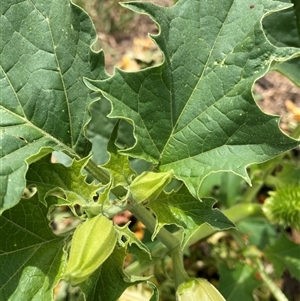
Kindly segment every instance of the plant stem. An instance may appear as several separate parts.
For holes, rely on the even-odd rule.
[[[170,252],[173,264],[174,277],[176,289],[183,282],[188,280],[189,276],[185,270],[183,263],[183,253],[182,253],[180,240],[174,235],[164,228],[161,228],[159,232],[158,232],[156,236],[166,247]],[[153,216],[150,211],[149,211],[143,206],[136,203],[131,205],[129,209],[137,219],[138,219],[145,225],[147,229],[155,234],[156,220]]]
[[[234,224],[248,217],[259,216],[264,216],[260,204],[239,204],[229,209],[222,211]],[[160,260],[165,256],[168,251],[165,245],[159,243],[159,244],[155,246],[151,253],[153,260],[150,262],[145,262],[141,263],[137,260],[126,268],[126,272],[132,275],[137,275],[141,274],[146,271],[149,267]],[[180,248],[187,248],[196,242],[202,240],[215,233],[219,231],[214,229],[210,225],[206,224],[202,224],[198,229],[191,237],[185,245]],[[181,235],[180,230],[172,234],[173,238],[179,241]]]
[[[89,161],[85,167],[85,168],[94,178],[100,182],[100,183],[105,184],[109,183],[110,179],[110,177],[108,173],[103,169],[98,166],[94,161],[90,160]]]
[[[265,271],[264,267],[260,259],[258,258],[257,257],[256,262],[258,265],[260,274],[264,282],[267,286],[277,301],[288,301],[287,297],[283,294],[283,293],[274,282],[268,275]]]
[[[261,188],[265,185],[266,181],[266,180],[274,170],[282,157],[283,156],[278,156],[280,157],[273,158],[273,159],[263,163],[254,165],[253,167],[254,169],[256,165],[256,170],[252,172],[251,179],[252,177],[252,186],[248,188],[243,197],[243,203],[250,203],[254,201],[255,201],[257,195]]]
[[[151,233],[154,233],[155,231],[156,224],[156,220],[153,216],[150,211],[148,211],[145,207],[141,205],[136,203],[137,204],[130,204],[132,205],[128,208],[136,218],[142,222]],[[161,228],[159,232],[158,232],[156,236],[170,251],[175,248],[179,246],[180,246],[180,242],[177,238],[173,236],[174,235],[164,228]]]
[[[96,164],[94,161],[90,160],[86,166],[85,169],[97,180],[101,183],[104,184],[108,184],[110,181],[110,176],[108,172],[107,172]],[[117,186],[111,190],[114,195],[119,198],[121,198],[126,195],[127,191],[124,187],[120,186]]]
[[[176,288],[182,283],[190,279],[184,267],[183,260],[183,254],[179,244],[176,248],[172,249],[171,254],[171,256],[173,264],[174,276],[175,286]]]

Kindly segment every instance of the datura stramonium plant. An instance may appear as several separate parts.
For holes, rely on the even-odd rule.
[[[289,185],[280,188],[275,191],[271,191],[263,206],[263,210],[266,216],[270,221],[272,223],[281,225],[285,227],[290,227],[297,230],[300,230],[300,186],[293,185]]]

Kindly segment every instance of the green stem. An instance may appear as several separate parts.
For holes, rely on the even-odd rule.
[[[258,204],[239,204],[229,209],[222,211],[234,224],[248,217],[259,216],[264,216],[262,210],[262,206]],[[157,262],[167,254],[168,250],[165,245],[161,244],[157,244],[154,248],[151,253],[153,260],[150,262],[143,262],[141,265],[139,261],[136,261],[130,265],[126,268],[126,272],[132,275],[139,275],[146,271],[149,267]],[[198,229],[191,237],[186,244],[181,248],[187,248],[196,242],[202,240],[215,233],[219,231],[214,229],[207,224],[202,224]],[[176,231],[178,232],[173,233],[173,239],[180,240],[181,235],[180,231]]]
[[[131,204],[129,208],[129,209],[136,218],[142,222],[151,233],[154,233],[155,231],[156,224],[156,220],[149,210],[148,211],[145,207],[141,205],[136,203],[137,204]],[[174,235],[164,228],[161,228],[159,232],[158,232],[156,236],[167,248],[167,249],[171,251],[173,249],[179,246],[180,246],[180,242],[177,238],[173,236]]]
[[[85,168],[96,180],[105,185],[106,183],[107,185],[110,181],[110,176],[108,172],[107,172],[96,164],[94,161],[90,160],[86,166]],[[117,186],[111,190],[114,195],[119,198],[121,198],[126,195],[127,191],[124,187],[120,186]]]
[[[94,161],[90,160],[89,161],[85,167],[86,170],[97,180],[101,183],[104,184],[108,184],[110,180],[110,175],[103,169],[98,166]]]
[[[119,214],[120,214],[129,209],[129,206],[124,202],[120,203],[122,204],[110,205],[105,205],[103,209],[103,211],[106,217],[110,219]]]
[[[260,259],[258,259],[257,257],[256,262],[258,265],[260,274],[264,282],[267,286],[277,301],[288,301],[287,297],[283,294],[283,293],[274,282],[268,275],[265,271],[264,267]]]
[[[251,187],[249,188],[248,188],[243,197],[243,202],[246,203],[250,203],[254,201],[259,191],[260,191],[264,184],[264,181],[262,180],[258,180],[254,182],[253,182]]]
[[[188,280],[189,277],[185,270],[183,263],[183,253],[182,253],[180,240],[174,235],[164,228],[161,228],[159,232],[158,232],[156,236],[165,246],[170,253],[172,258],[174,275],[175,284],[176,288],[183,282]],[[141,221],[146,227],[150,232],[154,233],[156,225],[156,220],[153,216],[150,211],[149,211],[143,206],[137,203],[132,203],[129,209],[137,219]]]
[[[175,286],[177,289],[179,285],[184,282],[190,279],[184,267],[183,260],[183,254],[181,249],[179,245],[171,251],[171,256],[173,264],[174,276]]]

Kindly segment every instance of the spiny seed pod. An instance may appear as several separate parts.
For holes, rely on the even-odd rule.
[[[208,281],[206,279],[200,278],[195,278],[190,280],[189,280],[179,285],[179,286],[176,293],[176,300],[179,301],[197,301],[226,301],[216,288]]]
[[[285,227],[290,227],[300,231],[300,186],[292,185],[288,185],[290,186],[285,186],[274,191],[269,193],[271,195],[265,201],[263,207],[263,211],[271,223],[277,224],[281,225]]]
[[[98,216],[88,220],[77,227],[74,233],[71,245],[69,258],[64,275],[64,279],[74,285],[76,285],[86,280],[109,256],[113,252],[117,239],[117,235],[112,221],[103,216],[98,215]]]

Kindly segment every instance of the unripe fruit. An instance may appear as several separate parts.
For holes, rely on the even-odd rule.
[[[269,192],[270,196],[265,201],[263,207],[263,211],[271,223],[277,224],[281,225],[285,227],[290,227],[300,231],[300,185],[289,185],[280,188],[275,191]]]

